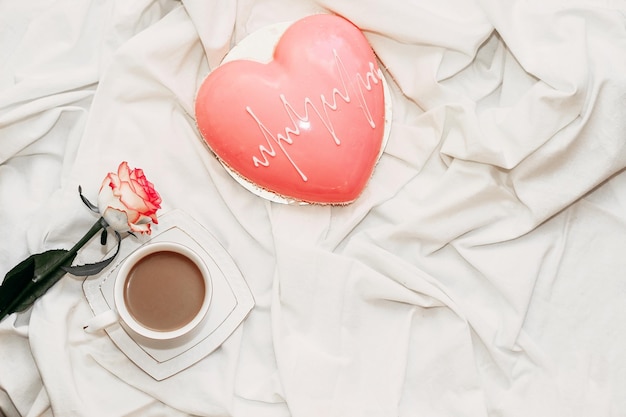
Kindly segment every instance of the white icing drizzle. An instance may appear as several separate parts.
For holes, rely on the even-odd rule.
[[[268,156],[273,158],[278,155],[273,143],[277,145],[280,150],[297,172],[303,181],[309,180],[289,154],[285,146],[294,144],[292,135],[300,136],[300,124],[310,124],[309,106],[318,117],[328,131],[337,147],[341,144],[341,140],[336,134],[328,113],[329,109],[335,112],[338,107],[337,96],[346,103],[351,103],[350,92],[347,83],[349,75],[336,50],[333,50],[336,65],[342,90],[338,88],[333,88],[330,102],[324,95],[320,93],[320,101],[322,105],[322,112],[308,96],[304,98],[304,114],[300,116],[284,95],[280,93],[280,99],[286,112],[292,123],[292,127],[286,126],[283,133],[273,134],[254,113],[250,106],[246,106],[246,110],[258,125],[266,143],[258,146],[260,157],[252,156],[252,162],[257,167],[262,166],[266,167],[270,165]],[[374,129],[376,124],[367,105],[364,89],[371,92],[373,84],[377,85],[383,77],[381,69],[376,70],[374,63],[370,62],[369,68],[364,77],[360,74],[355,74],[356,83],[350,83],[353,91],[357,98],[365,119],[370,127]]]

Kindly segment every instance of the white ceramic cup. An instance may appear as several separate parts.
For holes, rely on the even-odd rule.
[[[203,321],[207,315],[211,300],[212,294],[211,276],[207,267],[199,255],[188,247],[174,242],[156,242],[144,245],[131,254],[123,261],[115,278],[113,294],[114,308],[101,313],[89,320],[84,327],[86,332],[91,333],[107,328],[118,323],[122,323],[133,332],[143,337],[153,340],[172,340],[180,338],[193,332]],[[149,255],[161,256],[170,252],[181,255],[193,262],[200,272],[204,283],[203,296],[196,314],[187,322],[176,328],[162,329],[142,323],[139,318],[132,314],[133,302],[128,300],[127,296],[133,299],[126,292],[131,290],[127,288],[129,281],[132,288],[132,278],[133,268],[150,261]],[[166,294],[157,292],[158,298],[166,296],[167,301],[153,304],[172,306],[177,303],[174,294],[179,294],[178,287]],[[185,281],[171,271],[165,272],[157,270],[154,283],[159,279],[168,279],[167,286],[174,280]],[[198,295],[194,292],[193,296],[199,301]],[[144,298],[147,294],[143,292],[139,295]],[[177,312],[173,310],[169,314],[173,315]],[[193,286],[185,289],[189,291]]]

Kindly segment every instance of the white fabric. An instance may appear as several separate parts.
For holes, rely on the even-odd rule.
[[[78,184],[93,202],[102,178],[123,160],[143,169],[164,198],[163,211],[183,209],[210,230],[231,254],[254,293],[257,307],[221,348],[189,369],[159,383],[138,369],[102,334],[87,335],[80,326],[91,314],[79,278],[65,277],[26,313],[11,316],[0,323],[0,415],[13,416],[437,416],[617,416],[626,414],[626,159],[626,5],[623,1],[379,0],[150,1],[10,0],[0,3],[0,276],[29,254],[73,244],[96,219],[78,199]],[[346,207],[288,206],[267,202],[239,186],[207,152],[196,130],[193,114],[194,94],[205,76],[236,42],[260,27],[321,12],[340,13],[362,28],[388,73],[393,99],[393,126],[388,146],[365,192],[357,202]],[[83,263],[103,254],[95,242],[78,255]]]

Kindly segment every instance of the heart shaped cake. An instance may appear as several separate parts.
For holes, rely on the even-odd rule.
[[[370,45],[357,27],[339,16],[322,14],[306,17],[290,25],[278,40],[271,61],[266,63],[243,59],[232,60],[221,65],[207,76],[197,94],[195,108],[198,128],[207,145],[225,166],[246,181],[263,190],[291,201],[324,204],[346,204],[355,200],[362,192],[371,176],[380,155],[386,130],[384,79]]]

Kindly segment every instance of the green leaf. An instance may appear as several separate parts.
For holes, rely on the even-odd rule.
[[[61,267],[64,271],[76,276],[87,276],[94,275],[98,274],[112,262],[119,252],[121,245],[121,237],[118,231],[114,231],[118,242],[116,251],[113,255],[106,259],[99,262],[89,264],[74,266],[65,266]]]
[[[54,249],[39,254],[35,254],[23,261],[6,274],[5,278],[0,288],[0,320],[11,313],[26,310],[42,295],[67,273],[61,267],[70,265],[77,254],[61,249]]]
[[[0,312],[3,312],[7,310],[12,302],[18,297],[20,293],[28,284],[33,279],[35,268],[35,260],[34,256],[30,256],[30,257],[21,262],[6,274],[1,286],[0,287]]]

